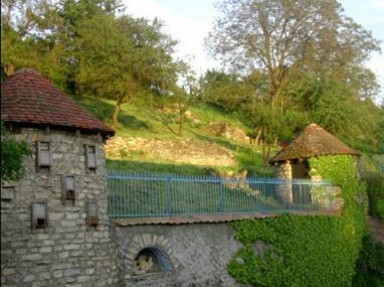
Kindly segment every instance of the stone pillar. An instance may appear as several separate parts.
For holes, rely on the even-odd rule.
[[[278,195],[282,202],[285,203],[291,203],[293,202],[292,183],[291,185],[292,175],[292,167],[290,161],[286,161],[276,167],[276,174],[279,180],[287,181],[280,184],[277,189]]]

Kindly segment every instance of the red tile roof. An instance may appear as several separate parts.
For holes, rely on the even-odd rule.
[[[346,154],[358,156],[360,155],[360,153],[347,146],[339,140],[333,135],[326,131],[321,127],[316,124],[310,124],[302,131],[300,135],[287,146],[270,159],[271,164],[284,161],[289,160],[304,158],[308,158],[316,156]]]
[[[105,137],[114,136],[114,130],[110,128],[77,104],[73,99],[55,87],[45,78],[39,73],[30,69],[21,69],[8,78],[1,86],[1,120],[5,122],[16,123],[23,125],[40,125],[51,126],[58,129],[77,129],[89,132],[99,132]]]

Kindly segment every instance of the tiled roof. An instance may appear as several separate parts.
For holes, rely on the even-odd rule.
[[[288,160],[303,158],[308,158],[316,156],[346,154],[358,156],[360,155],[360,153],[350,148],[343,143],[334,136],[316,124],[310,124],[302,131],[300,135],[287,146],[270,159],[271,164]]]
[[[30,69],[21,69],[8,78],[1,86],[1,120],[5,122],[18,123],[22,125],[40,125],[51,126],[58,129],[77,129],[90,132],[99,132],[105,137],[114,136],[114,130],[110,128],[77,104],[73,99],[55,87],[45,78],[39,73]]]
[[[211,214],[204,215],[182,216],[156,217],[127,218],[123,219],[112,219],[113,224],[120,226],[152,225],[182,225],[189,224],[212,223],[223,223],[242,220],[249,219],[260,219],[280,216],[282,213],[271,213],[239,214],[231,214],[219,214],[215,215]],[[312,216],[331,215],[339,215],[341,210],[333,209],[329,209],[322,211],[303,211],[291,212],[291,214],[300,215]]]

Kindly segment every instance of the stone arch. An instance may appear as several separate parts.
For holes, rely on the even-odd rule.
[[[126,278],[147,274],[165,272],[174,271],[180,269],[181,266],[176,258],[174,257],[172,247],[166,237],[162,235],[147,233],[141,233],[135,235],[127,246],[121,246],[119,251],[120,265],[123,269]]]

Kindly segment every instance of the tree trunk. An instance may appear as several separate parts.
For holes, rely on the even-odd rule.
[[[116,103],[114,112],[112,118],[112,128],[116,128],[118,124],[118,117],[122,102],[118,100]]]
[[[185,120],[185,116],[183,111],[181,114],[180,112],[179,119],[179,128],[178,135],[181,136],[182,134],[183,125]]]
[[[14,65],[12,64],[6,64],[5,67],[5,72],[8,77],[12,75],[14,72]]]
[[[259,147],[260,143],[260,138],[262,134],[262,128],[259,128],[255,139],[256,145],[258,145]]]

